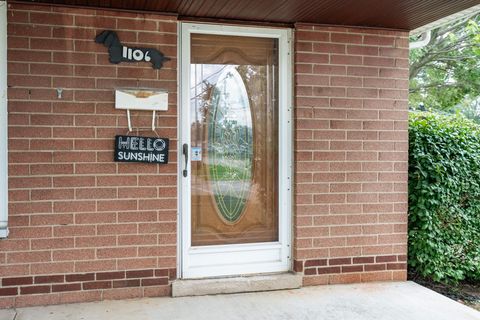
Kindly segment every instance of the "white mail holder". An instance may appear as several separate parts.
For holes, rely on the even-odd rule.
[[[155,111],[168,111],[168,92],[163,90],[141,89],[136,88],[134,89],[119,89],[115,90],[115,109],[123,109],[127,111],[127,116],[129,132],[132,132],[132,126],[130,114],[130,110],[135,110],[152,111],[152,131],[155,131]]]

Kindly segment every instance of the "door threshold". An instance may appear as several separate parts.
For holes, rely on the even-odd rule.
[[[186,279],[175,280],[172,284],[172,297],[196,296],[239,293],[291,289],[296,289],[302,287],[302,275],[294,273],[280,273],[278,274],[269,274],[246,276],[242,276],[219,278],[197,279]]]

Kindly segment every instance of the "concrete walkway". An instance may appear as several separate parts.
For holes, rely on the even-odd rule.
[[[378,283],[309,287],[296,290],[211,296],[174,298],[152,298],[136,300],[110,301],[41,307],[22,308],[14,310],[0,310],[0,320],[77,320],[117,320],[184,319],[207,320],[267,319],[271,320],[298,319],[373,320],[378,319],[407,320],[461,320],[473,319],[480,320],[480,313],[412,282],[402,282],[400,283]]]

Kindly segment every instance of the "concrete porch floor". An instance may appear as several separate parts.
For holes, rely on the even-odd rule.
[[[117,320],[184,319],[207,320],[222,319],[276,319],[321,319],[364,320],[384,319],[407,320],[447,320],[480,319],[480,313],[474,310],[412,282],[398,282],[396,283],[375,283],[310,287],[294,290],[209,296],[173,298],[150,298],[135,300],[109,301],[40,307],[0,310],[0,320],[71,320],[101,320],[113,319]]]

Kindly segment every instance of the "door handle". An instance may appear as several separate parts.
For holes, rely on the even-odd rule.
[[[185,162],[185,166],[183,172],[183,177],[187,177],[188,173],[187,169],[188,165],[188,144],[184,143],[186,144],[183,144],[183,149],[182,151],[184,156]]]

